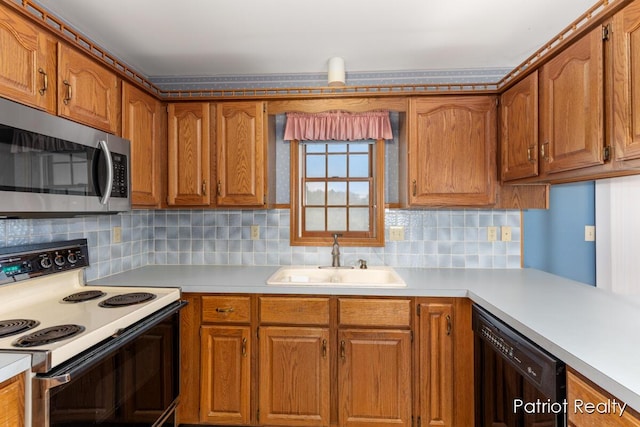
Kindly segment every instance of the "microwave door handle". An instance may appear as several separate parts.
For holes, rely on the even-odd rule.
[[[105,158],[107,173],[106,181],[105,190],[104,194],[100,201],[101,205],[106,205],[111,197],[111,193],[113,184],[113,163],[110,151],[105,140],[100,140],[99,143],[100,147],[105,154]]]

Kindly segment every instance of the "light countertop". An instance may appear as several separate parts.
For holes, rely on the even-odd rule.
[[[266,285],[266,281],[279,267],[217,266],[170,266],[148,266],[94,281],[89,284],[125,286],[180,286],[183,292],[212,293],[308,294],[323,295],[422,296],[467,297],[496,316],[636,410],[640,410],[640,300],[626,297],[536,270],[528,269],[395,269],[407,284],[406,288],[389,289],[354,287],[274,286]]]
[[[31,367],[31,358],[29,355],[22,353],[0,353],[0,383],[5,381],[30,369]]]

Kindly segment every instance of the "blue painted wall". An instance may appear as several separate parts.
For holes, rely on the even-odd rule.
[[[595,225],[595,182],[585,182],[552,186],[550,194],[550,210],[529,210],[524,212],[523,219],[523,254],[524,266],[538,269],[595,286],[596,274],[595,242],[584,242],[584,225]]]

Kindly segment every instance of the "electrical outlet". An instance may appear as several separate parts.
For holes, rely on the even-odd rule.
[[[390,241],[400,241],[404,240],[404,227],[402,226],[391,226],[389,229],[389,237]]]
[[[507,226],[503,226],[502,228],[501,226],[501,240],[505,242],[508,242],[512,240],[511,227]]]
[[[252,240],[258,240],[260,237],[260,226],[258,225],[252,225],[251,228],[250,235]]]
[[[595,231],[595,226],[585,225],[585,241],[586,241],[590,242],[595,241],[596,237],[595,235],[596,229]]]
[[[122,239],[122,231],[121,227],[117,226],[112,228],[112,243],[121,243]]]
[[[490,242],[495,242],[497,239],[498,232],[496,226],[489,226],[491,227],[487,227],[487,240]]]

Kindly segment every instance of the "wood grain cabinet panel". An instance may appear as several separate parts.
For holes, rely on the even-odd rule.
[[[193,103],[175,104],[171,103],[168,108],[168,204],[174,206],[207,206],[210,202],[210,138],[209,134],[210,108],[209,103]]]
[[[330,421],[330,369],[329,328],[282,327],[267,326],[260,328],[260,346],[259,403],[260,425],[305,426],[328,426]]]
[[[604,163],[603,157],[604,137],[604,112],[603,42],[601,27],[598,27],[574,43],[541,67],[540,74],[540,153],[542,172],[551,173],[572,170]]]
[[[329,325],[330,319],[330,305],[329,298],[287,297],[259,297],[259,317],[261,323],[272,324],[305,325]]]
[[[612,60],[613,74],[612,98],[613,140],[615,157],[619,160],[640,159],[640,1],[634,1],[613,16],[611,41],[613,46]]]
[[[110,133],[117,134],[119,129],[118,125],[119,99],[120,94],[118,84],[118,79],[114,73],[103,67],[84,54],[64,44],[58,43],[58,115],[73,120]]]
[[[230,425],[245,425],[250,423],[250,398],[251,376],[250,366],[251,354],[250,326],[219,326],[207,325],[201,327],[201,341],[200,422]]]
[[[56,114],[56,41],[52,39],[5,6],[1,6],[0,11],[0,51],[2,55],[2,61],[0,61],[0,96]]]
[[[202,320],[205,322],[228,323],[250,324],[251,320],[251,297],[247,296],[202,296]]]
[[[266,142],[267,134],[264,102],[255,102],[237,102],[221,103],[217,105],[216,120],[217,155],[217,206],[264,206],[266,202]]]
[[[474,424],[474,410],[473,333],[471,327],[471,310],[470,303],[467,299],[437,298],[426,298],[418,301],[417,338],[418,345],[416,370],[418,399],[418,415],[421,425],[449,427],[470,426]]]
[[[640,427],[640,419],[637,412],[627,406],[621,416],[620,411],[605,413],[592,412],[592,413],[587,412],[585,406],[579,406],[580,409],[576,409],[576,402],[586,402],[598,404],[610,402],[614,400],[621,404],[625,404],[620,399],[616,399],[612,396],[570,369],[567,369],[567,393],[568,411],[567,418],[569,426],[578,427]]]
[[[497,178],[496,161],[497,133],[496,106],[496,98],[491,96],[468,96],[464,97],[441,97],[413,98],[410,102],[408,164],[409,206],[485,206],[495,203],[495,190]]]
[[[163,146],[160,141],[160,116],[162,112],[162,103],[134,86],[125,82],[123,86],[122,105],[122,136],[131,142],[131,187],[132,206],[137,207],[159,207],[161,202],[160,165],[161,155],[160,151]]]
[[[25,427],[25,388],[24,375],[19,375],[0,383],[0,427]]]
[[[538,170],[538,71],[534,72],[501,95],[500,109],[501,117],[501,180],[506,181],[537,176]]]
[[[359,426],[374,425],[380,427],[411,426],[411,380],[411,332],[402,330],[343,329],[338,331],[339,349],[338,373],[339,413],[339,426]]]

